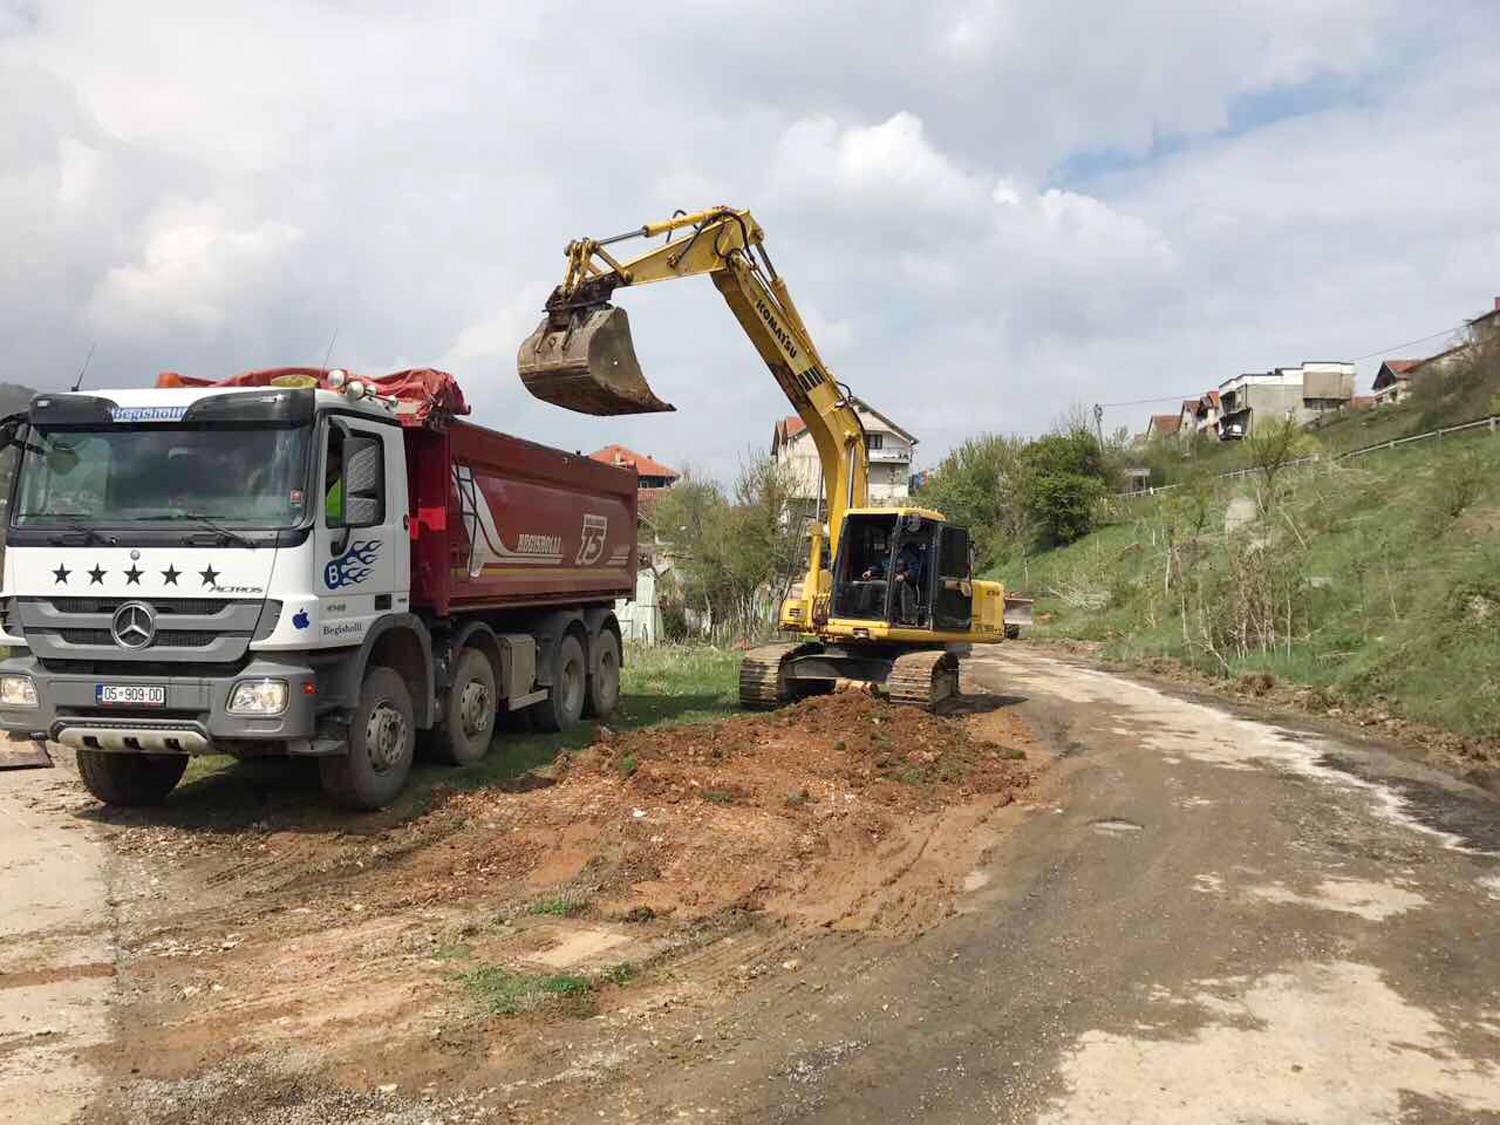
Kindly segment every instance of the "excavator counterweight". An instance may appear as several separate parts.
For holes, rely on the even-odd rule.
[[[518,355],[518,371],[527,390],[538,399],[573,411],[603,416],[671,411],[676,408],[656,397],[642,374],[634,349],[626,310],[603,302],[549,313],[535,331],[522,343]]]

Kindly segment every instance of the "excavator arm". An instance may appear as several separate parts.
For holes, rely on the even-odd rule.
[[[836,553],[845,510],[868,503],[868,456],[862,427],[850,397],[829,374],[783,281],[765,251],[763,231],[748,211],[719,207],[646,225],[610,238],[577,240],[567,245],[567,275],[546,303],[546,319],[519,349],[518,370],[527,389],[539,399],[576,411],[604,415],[673,410],[649,389],[635,356],[625,311],[609,303],[615,289],[708,274],[810,433],[818,451],[829,508],[830,551]],[[618,259],[609,247],[629,239],[662,237],[667,241],[632,258]],[[809,572],[816,575],[822,538],[815,534]]]

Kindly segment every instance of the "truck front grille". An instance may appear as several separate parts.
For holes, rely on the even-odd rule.
[[[146,649],[157,647],[178,648],[199,648],[207,646],[224,634],[201,630],[177,630],[159,629]],[[115,642],[110,630],[65,628],[57,631],[57,635],[65,644],[76,645],[113,646]]]
[[[191,615],[208,616],[217,615],[232,603],[227,599],[159,599],[153,600],[133,598],[97,598],[71,597],[50,599],[47,603],[59,614],[73,615],[84,614],[113,614],[122,605],[129,601],[146,601],[158,615]]]
[[[148,661],[206,661],[218,664],[243,659],[252,641],[270,635],[281,615],[282,604],[274,600],[213,598],[138,598],[73,596],[16,599],[11,624],[23,633],[35,657],[49,664],[61,661],[105,661],[129,663]],[[128,602],[140,602],[150,606],[155,616],[155,632],[149,644],[130,650],[116,643],[111,629],[115,613]]]

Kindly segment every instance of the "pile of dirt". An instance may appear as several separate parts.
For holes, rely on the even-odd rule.
[[[976,859],[984,843],[971,829],[1026,790],[1036,772],[1026,756],[1036,745],[1020,718],[1001,710],[969,717],[944,717],[892,706],[862,693],[814,698],[772,715],[736,717],[705,724],[636,732],[602,732],[598,741],[557,761],[550,772],[556,784],[521,794],[490,791],[451,793],[409,831],[431,835],[439,822],[450,827],[439,846],[417,849],[383,870],[391,906],[431,906],[474,897],[477,887],[504,892],[519,905],[559,896],[604,919],[672,918],[690,922],[736,906],[826,925],[894,929],[931,923],[946,911],[946,898]]]
[[[804,961],[830,948],[822,973],[843,971],[847,938],[830,930],[858,931],[869,950],[940,922],[986,881],[975,868],[1020,811],[1048,756],[1018,715],[993,696],[966,696],[957,715],[933,716],[857,694],[838,694],[769,714],[633,732],[607,731],[517,787],[439,792],[420,815],[353,818],[318,808],[267,807],[234,824],[193,822],[184,804],[153,821],[132,817],[112,833],[121,861],[115,893],[122,896],[120,1036],[90,1057],[113,1091],[93,1120],[176,1122],[182,1105],[219,1104],[197,1084],[246,1059],[265,1066],[271,1103],[321,1105],[321,1095],[283,1067],[287,1059],[317,1059],[318,1081],[336,1087],[414,1092],[462,1086],[493,1116],[530,1120],[532,1091],[564,1078],[571,1084],[637,1051],[694,1050],[723,997],[801,980]],[[408,1120],[379,1106],[370,1120]],[[530,997],[567,998],[571,1004],[529,1003]],[[282,1120],[248,1112],[228,1120]]]

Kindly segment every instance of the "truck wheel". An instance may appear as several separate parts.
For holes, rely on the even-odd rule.
[[[487,754],[494,731],[497,706],[495,673],[489,659],[477,649],[465,649],[456,662],[441,724],[432,733],[430,748],[434,759],[453,765],[468,765],[478,762]]]
[[[107,804],[130,806],[159,804],[183,777],[188,760],[185,754],[161,755],[130,754],[80,749],[76,753],[78,768],[84,784],[93,796]]]
[[[605,718],[613,712],[618,702],[621,677],[621,657],[618,639],[611,629],[601,629],[594,643],[596,648],[596,671],[587,681],[584,714],[594,718]]]
[[[583,710],[587,687],[587,669],[582,645],[576,635],[570,633],[560,640],[554,653],[552,681],[548,698],[534,707],[533,722],[540,731],[554,732],[568,730],[578,722]]]
[[[412,702],[404,680],[392,669],[376,666],[367,671],[355,713],[350,724],[347,755],[318,759],[323,790],[336,804],[353,809],[371,810],[381,808],[395,798],[405,784],[413,760],[415,733]]]

